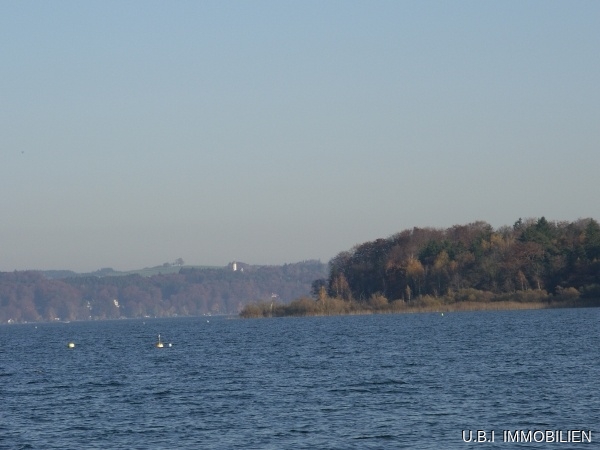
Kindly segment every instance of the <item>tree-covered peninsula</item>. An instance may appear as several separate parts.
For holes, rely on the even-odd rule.
[[[415,228],[403,231],[388,238],[363,243],[340,253],[329,262],[328,277],[314,281],[312,285],[312,298],[303,297],[286,304],[270,301],[247,305],[240,314],[244,317],[345,314],[378,312],[442,311],[478,309],[505,309],[574,306],[600,306],[600,226],[596,220],[590,218],[567,222],[548,221],[544,216],[538,219],[519,220],[513,225],[495,229],[487,223],[480,221],[464,225],[456,225],[446,229],[428,228]]]

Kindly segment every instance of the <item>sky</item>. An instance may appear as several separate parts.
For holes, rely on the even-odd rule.
[[[70,1],[50,2],[6,0],[0,6],[0,271],[66,269],[84,272],[106,267],[127,271],[181,259],[192,265],[224,265],[234,260],[252,264],[281,264],[319,258],[323,263],[355,245],[417,227],[445,228],[481,220],[497,227],[514,224],[520,217],[570,221],[590,217],[600,220],[600,32],[600,2],[594,1],[226,1]]]

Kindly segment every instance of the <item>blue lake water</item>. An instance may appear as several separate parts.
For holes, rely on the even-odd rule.
[[[555,448],[600,448],[600,308],[554,310],[297,318],[259,319],[193,318],[9,325],[0,326],[0,449],[320,449]],[[559,444],[502,442],[504,430],[564,430],[590,430],[593,442]],[[484,430],[489,441],[494,430],[494,443],[466,443],[467,431]],[[173,347],[154,348],[159,333],[165,343],[173,342]],[[75,341],[76,348],[67,348],[68,341]]]

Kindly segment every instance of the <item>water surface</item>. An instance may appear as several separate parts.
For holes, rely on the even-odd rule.
[[[484,448],[510,448],[516,444],[502,443],[502,430],[592,430],[593,443],[571,444],[561,448],[592,448],[598,445],[600,416],[600,342],[599,333],[600,309],[585,309],[356,316],[243,320],[220,318],[194,318],[10,325],[0,326],[0,449],[280,449],[481,448],[481,444],[463,442],[462,430],[495,430],[495,443],[486,443]],[[158,333],[173,347],[154,348]],[[546,448],[549,444],[520,444],[519,448]],[[75,349],[67,349],[67,342],[75,341]]]

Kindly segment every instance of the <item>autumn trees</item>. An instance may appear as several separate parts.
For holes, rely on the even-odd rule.
[[[495,230],[491,225],[480,221],[465,225],[456,225],[447,229],[417,228],[403,231],[386,239],[380,239],[358,245],[349,251],[342,252],[331,260],[329,277],[327,283],[328,294],[333,297],[366,302],[376,296],[408,302],[423,296],[448,296],[462,290],[469,289],[501,295],[534,290],[555,294],[569,292],[572,298],[575,291],[582,296],[594,297],[594,292],[600,292],[600,225],[593,219],[581,219],[574,222],[551,222],[544,217],[538,219],[519,220],[511,227],[505,226]]]

